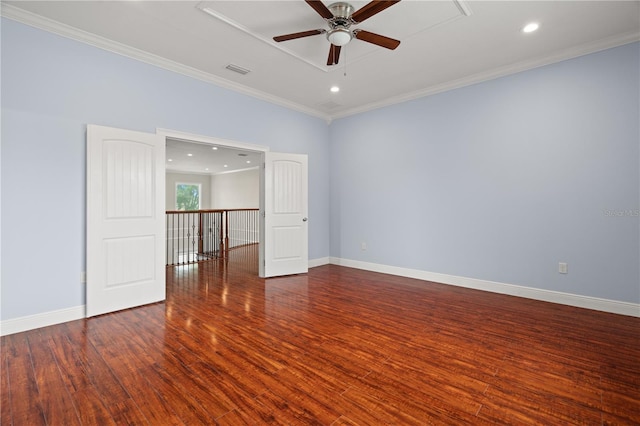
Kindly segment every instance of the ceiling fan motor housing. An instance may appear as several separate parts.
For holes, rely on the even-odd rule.
[[[353,22],[351,16],[354,10],[353,6],[345,2],[338,2],[327,6],[333,15],[333,18],[329,19],[328,22],[331,28],[327,33],[326,38],[333,44],[337,46],[342,46],[348,43],[352,38],[352,34],[349,28]]]
[[[338,2],[332,4],[328,6],[329,11],[330,10],[334,17],[334,18],[330,20],[335,20],[337,19],[345,21],[351,24],[351,16],[355,9],[349,3],[343,2]]]

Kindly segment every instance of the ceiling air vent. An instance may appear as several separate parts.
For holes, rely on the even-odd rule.
[[[321,107],[325,109],[326,110],[330,110],[343,106],[333,101],[329,101],[318,105]]]
[[[238,73],[242,75],[245,75],[251,71],[234,64],[228,64],[225,68],[231,71]]]

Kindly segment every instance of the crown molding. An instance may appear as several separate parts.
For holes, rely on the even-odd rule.
[[[277,105],[325,120],[330,120],[329,116],[319,111],[249,87],[227,80],[215,75],[175,62],[154,54],[93,34],[27,11],[2,2],[0,10],[0,16],[83,43],[167,70],[203,81]]]
[[[254,167],[239,169],[224,171],[213,173],[211,173],[211,176],[216,176],[225,175],[243,172],[246,172],[254,170],[259,170],[261,166],[254,166]]]
[[[630,43],[640,41],[640,32],[629,33],[570,48],[553,55],[536,58],[501,67],[453,81],[424,88],[378,102],[374,102],[332,114],[328,114],[234,82],[135,48],[90,33],[32,13],[2,2],[0,10],[0,16],[108,51],[203,81],[280,106],[318,118],[322,119],[329,125],[335,120],[460,88],[521,72]],[[465,2],[456,2],[466,7],[462,10],[465,15],[472,13]]]
[[[631,43],[640,41],[640,32],[633,32],[605,39],[564,50],[556,54],[537,58],[520,62],[473,75],[465,78],[433,86],[387,99],[381,102],[375,102],[347,110],[331,115],[330,120],[334,120],[409,101],[464,87],[510,75],[559,62]]]

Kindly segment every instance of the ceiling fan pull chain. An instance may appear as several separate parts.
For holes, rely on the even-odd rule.
[[[345,49],[344,58],[344,77],[348,76],[347,75],[347,57],[346,59],[347,53],[345,52],[349,49]]]

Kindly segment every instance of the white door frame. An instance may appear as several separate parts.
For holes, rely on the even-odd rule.
[[[199,143],[218,146],[235,149],[258,152],[262,154],[261,165],[259,168],[260,190],[260,202],[259,206],[261,222],[259,240],[259,276],[264,278],[264,249],[263,212],[265,211],[264,198],[264,184],[265,180],[264,157],[264,153],[269,152],[270,148],[266,146],[229,140],[207,136],[160,128],[156,128],[156,134],[166,138],[175,139],[187,142]],[[165,174],[166,172],[166,163],[165,165]]]

